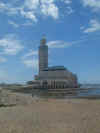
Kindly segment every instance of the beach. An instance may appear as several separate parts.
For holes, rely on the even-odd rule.
[[[0,133],[99,133],[100,131],[100,100],[76,99],[44,99],[34,98],[30,95],[15,93],[10,93],[10,98],[12,97],[14,98],[10,99],[10,104],[4,107],[0,107]],[[9,105],[13,105],[14,106],[9,106]]]

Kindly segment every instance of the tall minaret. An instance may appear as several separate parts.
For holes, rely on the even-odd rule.
[[[46,68],[48,68],[48,46],[46,44],[46,40],[44,36],[40,42],[39,51],[39,73]]]

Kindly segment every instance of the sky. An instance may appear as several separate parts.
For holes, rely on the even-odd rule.
[[[21,0],[23,1],[17,0],[0,0],[0,82],[15,83],[23,83],[30,80],[34,80],[34,75],[38,74],[38,46],[39,48],[41,38],[45,35],[47,40],[47,44],[49,47],[49,66],[54,66],[63,65],[69,70],[77,75],[80,83],[100,83],[100,0]]]

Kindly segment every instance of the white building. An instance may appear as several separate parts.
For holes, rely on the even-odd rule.
[[[36,84],[41,88],[49,88],[53,89],[56,88],[54,89],[61,88],[76,88],[78,86],[77,77],[76,75],[69,71],[63,66],[58,66],[48,67],[48,46],[46,44],[46,39],[44,38],[40,41],[39,52],[39,73],[36,77],[35,75],[35,79],[34,83],[38,83]]]

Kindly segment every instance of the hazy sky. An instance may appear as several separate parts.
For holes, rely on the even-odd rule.
[[[77,74],[80,82],[84,82],[99,83],[100,81],[100,0],[21,0],[0,0],[0,81],[2,82],[6,81],[7,82],[22,82],[34,79],[34,75],[38,73],[38,47],[43,34],[45,34],[47,39],[47,43],[49,47],[49,65],[63,65],[73,72]]]

